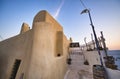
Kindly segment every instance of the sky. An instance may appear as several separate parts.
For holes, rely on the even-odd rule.
[[[27,23],[30,27],[31,29],[34,16],[40,11],[42,10],[46,10],[60,23],[64,30],[64,34],[66,35],[68,39],[71,37],[72,37],[73,41],[78,42],[80,42],[80,44],[84,44],[84,39],[86,36],[86,40],[87,42],[91,41],[91,33],[93,33],[91,28],[89,19],[88,14],[80,14],[83,9],[84,11],[85,7],[81,4],[80,0],[0,0],[0,41],[1,41],[19,34],[20,32],[21,26],[23,22]],[[115,50],[120,49],[120,0],[82,0],[87,8],[90,10],[93,22],[97,36],[98,38],[100,35],[100,31],[103,31],[104,36],[106,40],[107,47],[112,50]]]

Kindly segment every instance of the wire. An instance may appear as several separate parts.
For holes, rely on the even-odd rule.
[[[87,8],[83,2],[84,1],[80,0],[81,3],[83,7],[87,9]]]

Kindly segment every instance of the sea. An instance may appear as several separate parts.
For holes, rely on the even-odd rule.
[[[115,64],[118,66],[118,70],[120,70],[120,50],[108,50],[107,53],[108,51],[108,55],[113,56],[115,60]]]

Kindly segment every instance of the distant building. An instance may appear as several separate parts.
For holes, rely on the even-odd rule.
[[[23,23],[20,34],[11,38],[4,40],[0,42],[0,79],[64,79],[64,75],[66,72],[67,66],[66,61],[68,53],[68,49],[70,41],[68,40],[67,39],[63,32],[63,28],[62,27],[48,12],[43,10],[44,11],[41,11],[34,17],[32,29],[30,29],[28,24],[24,23]]]

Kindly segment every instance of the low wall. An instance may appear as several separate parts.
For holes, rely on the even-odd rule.
[[[107,68],[106,69],[108,77],[108,79],[120,79],[120,71],[118,70],[114,70]]]
[[[84,56],[85,54],[85,59],[88,61],[91,68],[91,73],[92,71],[93,64],[94,65],[96,64],[100,65],[100,61],[98,52],[96,51],[83,51]]]

